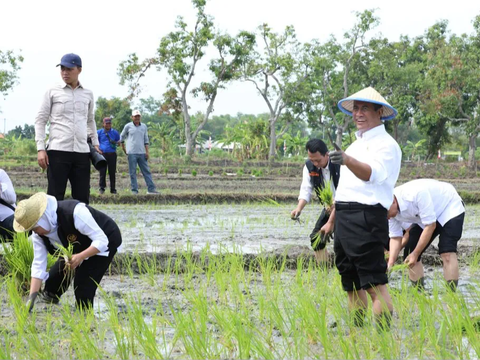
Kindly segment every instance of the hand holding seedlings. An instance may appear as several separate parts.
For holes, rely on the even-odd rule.
[[[80,253],[78,254],[73,254],[71,258],[70,259],[66,261],[66,266],[73,270],[80,266],[83,261],[84,260],[82,255]]]
[[[27,310],[28,308],[29,313],[31,312],[34,306],[37,295],[38,297],[38,292],[33,292],[35,293],[31,293],[28,297],[26,304]]]

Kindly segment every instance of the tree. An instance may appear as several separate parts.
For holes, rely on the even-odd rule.
[[[360,52],[369,46],[365,38],[366,33],[378,25],[379,20],[375,15],[373,10],[366,10],[361,13],[356,13],[357,21],[351,29],[344,34],[344,41],[341,45],[333,35],[325,44],[317,46],[315,60],[317,86],[316,87],[318,96],[323,108],[322,116],[326,123],[332,123],[336,130],[336,142],[341,145],[342,141],[343,133],[347,131],[352,120],[351,116],[348,116],[339,111],[337,104],[339,100],[369,85],[367,81],[367,70],[364,65],[360,60]]]
[[[312,70],[310,62],[304,55],[308,45],[302,46],[296,38],[295,29],[291,26],[287,26],[282,34],[274,33],[267,23],[258,28],[259,36],[263,42],[261,52],[255,52],[248,62],[244,65],[243,80],[253,83],[256,89],[265,101],[269,111],[269,161],[274,162],[277,150],[277,139],[283,135],[291,124],[300,119],[306,110],[305,104],[311,93],[309,83]],[[277,125],[283,113],[285,116],[285,126],[277,132]]]
[[[18,83],[18,79],[17,72],[21,69],[20,64],[24,60],[23,56],[19,55],[15,55],[13,51],[9,50],[5,51],[0,51],[0,94],[1,92],[5,98],[13,86]]]
[[[169,85],[171,96],[173,88],[177,93],[179,102],[181,103],[186,144],[186,155],[193,155],[196,138],[207,122],[213,110],[218,90],[239,77],[239,69],[252,50],[255,43],[255,35],[242,30],[235,38],[225,34],[215,33],[213,18],[205,13],[206,0],[192,0],[193,5],[197,12],[195,25],[192,29],[188,29],[188,25],[181,16],[178,17],[175,26],[177,30],[169,33],[161,39],[156,57],[148,59],[139,64],[137,55],[132,53],[128,59],[120,64],[119,73],[122,84],[129,82],[132,94],[138,93],[139,89],[138,84],[140,79],[152,65],[156,65],[158,70],[165,68],[170,78]],[[202,82],[198,87],[191,88],[193,78],[196,72],[198,63],[205,56],[207,48],[212,45],[217,50],[217,57],[212,59],[209,64],[210,80]],[[202,98],[207,104],[202,121],[193,129],[189,111],[188,99],[189,95]]]
[[[13,129],[11,130],[7,133],[7,137],[14,137],[18,139],[34,139],[35,137],[35,129],[34,125],[31,125],[25,124],[23,128],[21,126],[17,126]]]
[[[129,101],[118,97],[112,97],[111,99],[107,99],[103,97],[99,97],[96,103],[95,120],[98,128],[103,127],[103,118],[108,117],[113,117],[112,123],[112,127],[120,131],[122,130],[125,125],[131,121],[131,114],[132,112]]]

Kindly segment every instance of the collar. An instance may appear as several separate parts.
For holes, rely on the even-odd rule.
[[[355,134],[357,139],[369,140],[379,135],[386,133],[385,126],[383,123],[373,128],[366,131],[357,131]]]
[[[68,87],[73,89],[71,86],[65,83],[64,82],[62,87],[64,87],[62,88]],[[82,88],[83,90],[83,86],[79,80],[77,88]]]
[[[141,120],[137,126],[132,120],[132,124],[136,127],[141,126],[142,125]]]

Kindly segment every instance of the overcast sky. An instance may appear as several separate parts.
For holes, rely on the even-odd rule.
[[[79,78],[82,84],[93,91],[96,99],[100,96],[109,98],[113,96],[123,97],[127,95],[127,88],[120,86],[117,72],[118,64],[134,51],[142,58],[154,55],[161,38],[174,29],[175,18],[181,14],[188,20],[193,18],[193,8],[189,0],[162,1],[146,0],[125,1],[121,0],[86,0],[77,2],[53,0],[0,0],[0,49],[21,52],[25,59],[19,74],[19,82],[5,99],[0,98],[0,132],[4,132],[4,122],[7,132],[18,125],[33,124],[43,95],[50,85],[61,81],[58,64],[63,54],[73,52],[79,54],[83,62],[83,71]],[[472,19],[480,13],[480,2],[468,0],[441,0],[434,3],[420,0],[389,1],[385,0],[344,1],[298,0],[209,0],[205,11],[214,17],[217,28],[233,35],[240,30],[252,31],[262,23],[268,23],[275,32],[281,32],[288,24],[295,27],[299,40],[306,41],[316,38],[324,42],[331,33],[339,39],[355,22],[354,12],[376,8],[381,22],[372,34],[380,33],[392,40],[398,40],[401,35],[418,36],[437,21],[447,19],[451,33],[473,33]],[[263,101],[255,92],[252,84],[238,83],[220,91],[216,101],[214,115],[244,113],[259,114],[267,110]],[[165,90],[167,79],[166,74],[153,70],[146,76],[141,97],[153,96],[158,100]],[[205,104],[192,102],[192,111],[203,110]]]

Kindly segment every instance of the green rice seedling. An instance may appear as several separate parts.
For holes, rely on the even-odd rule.
[[[34,258],[33,245],[29,238],[27,233],[15,233],[11,243],[2,243],[4,252],[3,256],[6,262],[8,273],[16,279],[18,287],[23,290],[24,293],[28,291],[30,285],[31,275],[31,266]],[[54,264],[56,259],[49,254],[47,258],[47,268],[50,268]]]
[[[331,180],[326,180],[322,189],[315,188],[315,191],[317,195],[321,200],[321,201],[326,208],[330,208],[333,204],[333,196],[332,185]]]
[[[57,245],[58,251],[57,249],[58,257],[62,257],[64,262],[65,262],[65,266],[63,267],[64,277],[64,281],[65,279],[68,283],[74,278],[76,269],[72,269],[70,266],[69,262],[70,262],[74,253],[74,245],[70,242],[67,247],[65,247],[61,245]]]

